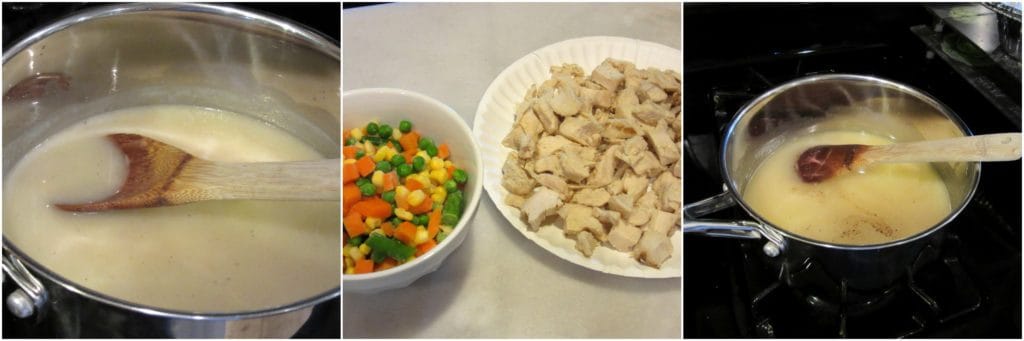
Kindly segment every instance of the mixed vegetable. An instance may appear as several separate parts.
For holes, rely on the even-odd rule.
[[[452,164],[447,143],[439,145],[415,131],[411,122],[402,120],[396,129],[387,124],[372,122],[363,127],[344,131],[343,162],[343,223],[345,231],[343,242],[344,274],[368,273],[385,270],[410,261],[426,253],[449,236],[461,217],[464,205],[462,188],[468,179],[468,173]]]

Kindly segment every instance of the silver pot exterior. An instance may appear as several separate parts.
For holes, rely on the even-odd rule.
[[[201,106],[254,115],[302,139],[325,157],[339,158],[340,132],[340,50],[337,43],[297,24],[231,7],[196,4],[122,4],[87,10],[43,28],[3,53],[3,172],[8,172],[18,160],[47,137],[85,118],[118,109],[144,105],[172,104]],[[91,292],[36,263],[4,237],[4,281],[16,281],[22,289],[6,299],[9,307],[27,309],[17,312],[29,319],[51,319],[64,337],[289,337],[316,313],[317,305],[338,296],[340,287],[292,304],[260,311],[229,314],[207,314],[163,311],[157,308],[143,307]],[[32,282],[39,284],[45,294],[35,292]]]

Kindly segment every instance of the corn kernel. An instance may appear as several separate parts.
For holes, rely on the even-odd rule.
[[[429,238],[429,233],[428,235],[427,229],[422,226],[418,226],[416,230],[416,233],[414,239],[414,245],[418,245],[427,242]]]
[[[396,187],[395,194],[396,200],[405,200],[410,191],[403,185],[401,185]]]
[[[448,174],[446,170],[440,169],[430,171],[430,178],[434,183],[438,185],[442,185],[448,178]]]
[[[370,141],[365,141],[364,144],[364,150],[367,156],[368,155],[373,155],[376,153],[377,147],[373,145]]]
[[[387,147],[387,153],[386,160],[390,160],[394,158],[394,156],[398,154],[397,150],[394,148],[389,147],[388,149]]]
[[[444,167],[447,168],[453,166],[453,162],[450,160],[445,160],[444,163]]]
[[[380,147],[373,156],[373,160],[376,162],[380,162],[385,159],[388,155],[388,151],[387,151],[389,148],[385,146]]]
[[[383,187],[384,185],[384,173],[378,170],[373,173],[371,180],[371,183],[375,186],[379,188]]]
[[[351,259],[347,257],[345,257],[344,260],[345,267],[346,269],[355,267],[354,266],[354,261]]]
[[[438,194],[436,193],[431,195],[431,198],[434,203],[439,203],[444,202],[444,201],[446,198],[446,194]]]
[[[353,267],[349,267],[345,272],[347,274],[355,274],[355,272],[354,265]]]
[[[404,220],[408,221],[413,219],[414,215],[410,212],[406,210],[401,208],[397,208],[396,210],[395,208],[395,215],[401,219]]]
[[[431,158],[424,150],[420,150],[414,155],[422,157],[425,161],[428,160],[432,159]]]
[[[357,140],[362,138],[364,135],[363,128],[355,128],[350,131],[350,135]]]
[[[436,157],[431,158],[429,164],[430,169],[432,170],[436,170],[443,169],[444,167],[444,160],[440,158],[435,156]]]
[[[392,136],[392,138],[396,140],[400,140],[403,135],[399,129],[393,129]]]
[[[368,228],[373,229],[380,227],[382,223],[382,218],[368,217],[365,220],[365,224]]]
[[[358,261],[359,260],[363,260],[366,256],[362,253],[361,253],[359,249],[354,247],[349,249],[349,256],[353,259]]]
[[[358,251],[365,256],[365,255],[369,255],[372,250],[369,246],[364,243],[365,244],[361,244],[358,248]]]
[[[417,190],[410,192],[406,199],[406,200],[409,205],[414,207],[420,205],[424,201],[426,197],[425,193],[422,190],[418,189]]]
[[[344,162],[344,164],[354,164],[358,161],[355,159],[345,159]]]

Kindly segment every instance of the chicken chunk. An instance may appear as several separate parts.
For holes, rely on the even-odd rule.
[[[618,145],[613,145],[607,149],[598,162],[593,173],[588,180],[587,185],[591,187],[601,187],[607,185],[613,181],[616,170],[617,159],[615,154],[621,146]]]
[[[505,204],[517,208],[521,208],[526,199],[519,195],[512,193],[508,193],[505,198]]]
[[[611,197],[608,203],[608,208],[621,214],[628,217],[632,213],[633,207],[633,199],[627,195],[623,194],[619,194]]]
[[[591,77],[593,81],[600,85],[605,89],[614,91],[614,90],[618,89],[619,85],[624,81],[625,77],[621,72],[612,65],[611,61],[607,60],[594,69]]]
[[[602,132],[602,137],[609,139],[627,139],[639,134],[639,131],[636,125],[632,119],[612,118],[614,119],[609,119],[603,122],[604,128]]]
[[[642,230],[627,223],[621,221],[612,228],[608,235],[608,241],[616,250],[628,252],[634,247],[642,236]]]
[[[516,157],[515,153],[510,153],[503,166],[502,171],[502,186],[510,192],[519,195],[529,195],[537,184],[520,165],[518,157]]]
[[[592,146],[597,144],[600,140],[601,136],[602,126],[590,119],[579,117],[571,117],[564,120],[558,128],[558,132],[570,140],[575,142],[584,146]]]
[[[644,152],[648,150],[648,145],[644,138],[638,136],[634,136],[622,142],[620,150],[616,154],[616,156],[625,163],[632,166],[637,164],[642,157]]]
[[[563,172],[564,177],[571,182],[580,183],[590,175],[590,167],[591,163],[585,161],[577,154],[564,151],[559,152],[560,168]]]
[[[533,178],[540,184],[545,187],[559,193],[560,197],[566,200],[572,194],[569,188],[567,183],[561,178],[557,176],[550,174],[533,174]]]
[[[681,181],[668,171],[661,173],[653,183],[653,187],[659,199],[659,206],[664,210],[671,212],[678,212],[681,205],[680,199],[681,193]]]
[[[595,217],[605,225],[609,227],[615,226],[621,219],[621,213],[615,211],[607,210],[599,208],[595,208],[591,211]]]
[[[573,197],[572,201],[584,205],[594,207],[600,207],[604,205],[609,201],[611,197],[607,191],[601,188],[585,188],[576,192]]]
[[[637,163],[632,165],[632,169],[635,173],[646,176],[654,176],[660,173],[664,168],[653,153],[649,151],[646,151],[642,153],[640,160]]]
[[[533,163],[533,168],[534,172],[539,173],[550,173],[557,176],[564,176],[562,170],[561,166],[561,162],[558,156],[554,155],[547,155],[536,159]]]
[[[666,235],[670,235],[670,231],[679,223],[679,219],[677,215],[659,210],[655,210],[645,226],[644,230],[650,232]]]
[[[668,237],[662,234],[651,231],[645,232],[636,245],[634,252],[635,256],[643,262],[654,267],[660,268],[663,263],[672,256],[673,248],[671,241]]]
[[[673,139],[673,133],[664,121],[659,121],[656,127],[652,129],[645,129],[645,136],[648,143],[652,146],[660,161],[661,165],[670,165],[680,159],[680,151]]]
[[[528,198],[524,201],[521,208],[522,212],[526,215],[528,224],[535,231],[545,219],[556,212],[556,211],[563,203],[559,196],[559,194],[549,189],[543,187],[536,191]]]
[[[586,257],[590,257],[593,253],[594,249],[600,245],[600,243],[590,232],[586,231],[582,231],[576,235],[576,241],[575,248],[585,255]]]

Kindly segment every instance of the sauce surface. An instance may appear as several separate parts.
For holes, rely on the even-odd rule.
[[[193,312],[236,312],[278,307],[317,295],[340,285],[339,202],[255,201],[212,201],[170,207],[74,214],[51,207],[52,202],[85,202],[104,198],[114,193],[126,176],[126,163],[118,148],[104,136],[111,133],[136,133],[160,140],[206,160],[241,162],[320,160],[320,154],[298,139],[266,123],[235,113],[185,106],[155,106],[126,109],[92,117],[48,138],[19,161],[5,178],[3,195],[3,235],[35,260],[60,275],[93,290],[134,303],[161,308]]]
[[[809,134],[795,139],[781,146],[762,162],[741,194],[751,208],[773,225],[807,238],[835,244],[858,245],[873,245],[904,239],[929,228],[943,220],[952,210],[945,184],[932,166],[926,163],[904,163],[874,164],[863,170],[855,170],[818,183],[808,183],[801,180],[795,166],[798,157],[805,150],[816,145],[835,144],[860,144],[873,145],[892,144],[890,140],[865,133],[834,131]]]

